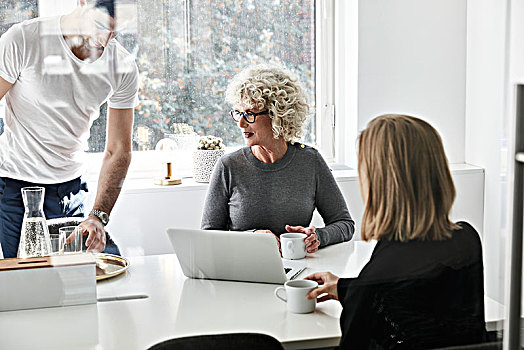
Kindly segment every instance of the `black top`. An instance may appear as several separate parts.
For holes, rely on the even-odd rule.
[[[415,240],[403,243],[396,241],[382,240],[378,242],[370,259],[357,278],[340,279],[338,283],[338,295],[343,308],[340,322],[342,333],[340,347],[344,349],[428,349],[456,345],[482,343],[485,339],[484,299],[482,251],[479,235],[473,227],[465,222],[459,222],[460,229],[453,232],[450,239],[438,241],[425,241]]]

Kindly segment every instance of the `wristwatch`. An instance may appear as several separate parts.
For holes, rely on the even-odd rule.
[[[89,215],[93,215],[97,217],[102,223],[105,227],[108,224],[109,220],[109,215],[106,213],[100,210],[93,209],[89,214]]]

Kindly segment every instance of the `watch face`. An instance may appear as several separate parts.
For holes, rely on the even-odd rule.
[[[109,219],[109,217],[107,213],[97,210],[92,210],[90,213],[90,215],[94,215],[105,225],[108,223]]]

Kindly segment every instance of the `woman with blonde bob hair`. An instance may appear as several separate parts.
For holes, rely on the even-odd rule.
[[[265,65],[249,66],[233,78],[226,90],[226,101],[233,106],[230,115],[242,132],[246,146],[221,158],[214,169],[206,199],[201,224],[202,229],[266,232],[274,234],[278,238],[282,233],[291,232],[304,233],[307,252],[312,253],[324,246],[350,240],[354,231],[354,225],[343,197],[326,163],[317,150],[296,141],[300,138],[303,125],[309,115],[310,108],[302,86],[294,74],[280,67]],[[310,225],[315,208],[323,218],[325,227],[318,228]]]
[[[482,343],[485,338],[482,248],[478,233],[466,222],[453,223],[448,217],[456,194],[440,137],[433,127],[421,119],[403,115],[383,115],[372,120],[361,134],[358,142],[359,176],[361,192],[365,205],[361,230],[362,239],[367,241],[374,239],[378,241],[370,259],[357,278],[340,278],[328,272],[314,274],[305,278],[318,281],[321,286],[308,294],[309,299],[318,297],[318,301],[333,299],[339,300],[344,308],[341,317],[342,338],[339,348],[372,349],[430,349],[456,345]]]

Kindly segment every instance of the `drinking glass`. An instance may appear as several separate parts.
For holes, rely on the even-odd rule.
[[[59,235],[63,235],[64,239],[64,254],[74,253],[78,253],[82,251],[82,233],[78,226],[67,226],[59,228]]]
[[[52,255],[64,255],[65,237],[64,233],[59,233],[57,234],[50,234],[51,246],[51,251]]]

